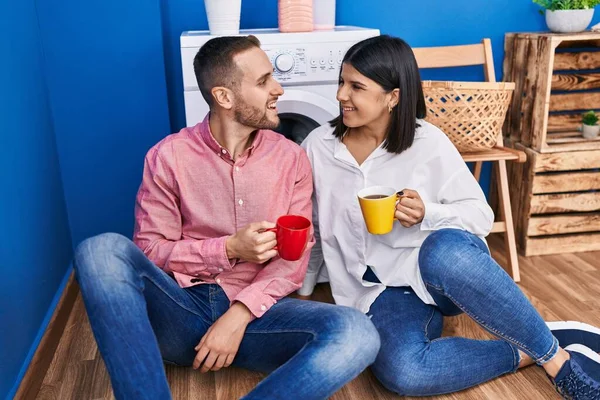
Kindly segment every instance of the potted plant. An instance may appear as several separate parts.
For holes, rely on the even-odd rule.
[[[582,127],[583,137],[588,139],[592,139],[597,137],[600,131],[600,125],[597,124],[599,119],[595,112],[591,110],[583,114],[582,121],[583,125]]]
[[[595,6],[600,4],[600,0],[533,0],[533,2],[541,6],[546,10],[545,14],[547,26],[553,32],[568,33],[585,31],[592,20]]]

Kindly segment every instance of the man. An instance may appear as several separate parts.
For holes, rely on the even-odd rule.
[[[233,365],[270,373],[246,398],[251,399],[322,399],[328,397],[374,361],[379,348],[379,337],[369,319],[358,311],[349,308],[285,297],[300,287],[306,271],[309,249],[299,261],[285,261],[277,256],[275,234],[269,230],[278,216],[292,213],[311,218],[312,174],[307,156],[299,146],[271,130],[280,124],[275,103],[284,90],[273,78],[271,63],[255,37],[217,37],[206,43],[197,54],[194,65],[199,87],[211,111],[202,123],[167,137],[150,150],[146,157],[143,179],[137,197],[134,243],[117,234],[104,234],[84,241],[75,252],[75,268],[93,331],[110,375],[115,395],[117,399],[170,398],[162,361],[212,372]]]

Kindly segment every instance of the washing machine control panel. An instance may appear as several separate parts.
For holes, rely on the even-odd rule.
[[[320,43],[318,47],[313,45],[309,48],[302,45],[270,46],[263,46],[262,48],[267,54],[274,68],[274,78],[283,84],[315,82],[337,82],[342,62],[343,56],[349,47],[349,43]]]

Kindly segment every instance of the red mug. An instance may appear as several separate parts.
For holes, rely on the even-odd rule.
[[[288,261],[296,261],[301,258],[308,242],[311,224],[310,220],[304,217],[296,215],[285,215],[278,218],[276,223],[276,227],[267,230],[276,233],[277,245],[275,248],[278,252],[281,258]]]

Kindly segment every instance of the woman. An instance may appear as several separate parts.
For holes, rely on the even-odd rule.
[[[584,399],[600,398],[600,365],[598,357],[600,330],[580,323],[581,331],[562,330],[555,335],[513,281],[490,256],[484,237],[491,231],[493,214],[480,187],[455,148],[443,132],[423,120],[426,110],[417,63],[410,47],[400,39],[381,35],[353,45],[344,57],[337,94],[341,115],[328,126],[323,126],[312,132],[303,144],[312,163],[315,186],[315,227],[321,243],[313,251],[303,291],[311,291],[324,259],[336,303],[357,308],[369,314],[381,337],[381,350],[371,369],[383,385],[399,394],[417,396],[444,394],[468,388],[535,362],[544,368],[559,392],[567,398]],[[384,236],[367,233],[356,195],[359,190],[370,186],[392,186],[404,194],[395,210],[396,222],[392,231]],[[477,340],[455,337],[441,339],[443,316],[454,316],[464,312],[495,336],[499,340]],[[574,344],[577,340],[596,347],[594,351],[580,345],[564,350],[565,346]]]

